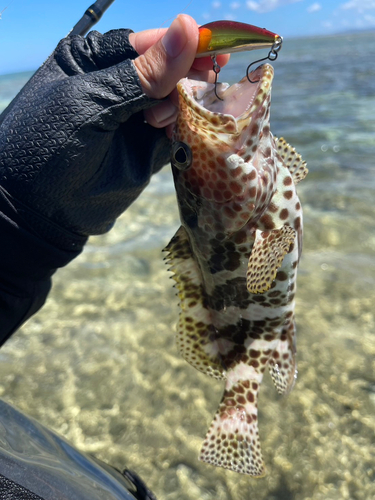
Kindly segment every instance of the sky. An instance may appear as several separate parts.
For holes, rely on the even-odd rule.
[[[368,29],[375,30],[375,0],[193,0],[115,0],[95,27],[98,31],[103,32],[117,28],[130,28],[136,31],[152,28],[168,27],[179,13],[189,14],[200,24],[223,19],[232,19],[266,28],[285,37],[301,37],[334,34],[349,30]],[[0,0],[0,74],[34,70],[42,63],[53,50],[59,40],[65,36],[94,0]]]

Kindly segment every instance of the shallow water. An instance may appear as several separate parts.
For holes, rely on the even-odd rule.
[[[178,312],[177,302],[161,252],[179,226],[176,204],[169,166],[153,178],[149,187],[107,235],[92,238],[83,255],[55,275],[53,290],[44,309],[30,321],[0,350],[0,396],[68,438],[74,445],[120,468],[125,465],[137,471],[161,500],[223,499],[292,500],[368,500],[375,497],[375,323],[374,319],[375,247],[374,190],[375,186],[375,48],[372,33],[286,42],[276,63],[270,126],[276,136],[284,136],[307,160],[310,174],[298,187],[304,209],[305,231],[304,248],[298,276],[297,315],[298,381],[288,398],[278,397],[267,376],[262,387],[259,404],[260,435],[267,472],[265,479],[253,479],[198,462],[199,449],[222,394],[222,384],[197,372],[179,357],[173,340]],[[14,75],[0,78],[0,106],[4,104],[18,88],[28,75]],[[232,59],[230,66],[220,74],[232,83],[242,76],[250,55],[244,53]]]

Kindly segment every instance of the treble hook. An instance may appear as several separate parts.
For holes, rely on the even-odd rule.
[[[213,62],[213,70],[215,74],[215,80],[214,84],[215,88],[215,94],[218,99],[222,101],[223,101],[223,99],[219,97],[219,96],[217,92],[217,85],[218,75],[220,72],[221,68],[217,62],[216,59],[216,54],[215,54],[211,56],[211,58]]]
[[[267,60],[274,61],[276,60],[278,56],[278,52],[279,52],[282,46],[283,38],[279,37],[273,45],[271,49],[266,57],[255,61],[250,64],[247,68],[246,73],[247,78],[250,83],[257,83],[261,80],[253,81],[250,79],[249,74],[250,67],[257,63]]]

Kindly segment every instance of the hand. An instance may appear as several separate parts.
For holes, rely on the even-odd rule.
[[[108,231],[118,216],[137,198],[153,174],[169,161],[170,144],[165,132],[170,136],[177,111],[177,99],[174,90],[179,79],[188,75],[213,81],[212,61],[208,58],[194,61],[198,40],[198,28],[194,20],[188,16],[179,16],[168,30],[153,30],[134,34],[126,30],[115,30],[102,35],[93,31],[85,38],[78,36],[65,38],[0,117],[0,184],[13,199],[12,203],[20,210],[21,205],[29,226],[38,228],[38,234],[54,243],[56,230],[47,227],[49,222],[75,234],[87,236]],[[218,64],[224,65],[228,58],[224,55]],[[43,221],[35,221],[39,215]]]
[[[195,59],[199,36],[198,27],[194,19],[186,15],[179,15],[168,29],[155,29],[131,34],[128,39],[140,56],[135,59],[134,62],[144,93],[150,97],[158,99],[168,97],[168,99],[144,112],[145,118],[149,124],[157,128],[166,127],[167,135],[171,136],[178,109],[178,97],[176,87],[177,82],[182,78],[187,76],[194,79],[214,82],[215,75],[212,69],[213,64],[210,57]],[[230,60],[228,55],[218,55],[217,60],[219,65],[223,66]]]

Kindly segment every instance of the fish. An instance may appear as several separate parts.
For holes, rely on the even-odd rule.
[[[171,162],[181,222],[181,226],[165,249],[167,262],[178,292],[180,312],[177,330],[177,345],[182,357],[196,369],[225,383],[223,396],[203,443],[199,458],[204,462],[240,473],[262,478],[265,472],[258,430],[258,396],[264,373],[268,369],[278,393],[287,394],[293,387],[296,377],[296,329],[294,312],[297,268],[301,254],[303,224],[301,204],[295,186],[306,177],[308,169],[300,154],[282,138],[275,138],[270,131],[270,112],[271,90],[274,73],[273,67],[268,62],[250,73],[253,84],[246,77],[232,86],[222,83],[217,85],[218,98],[213,84],[184,78],[178,82],[179,111],[172,139]]]

